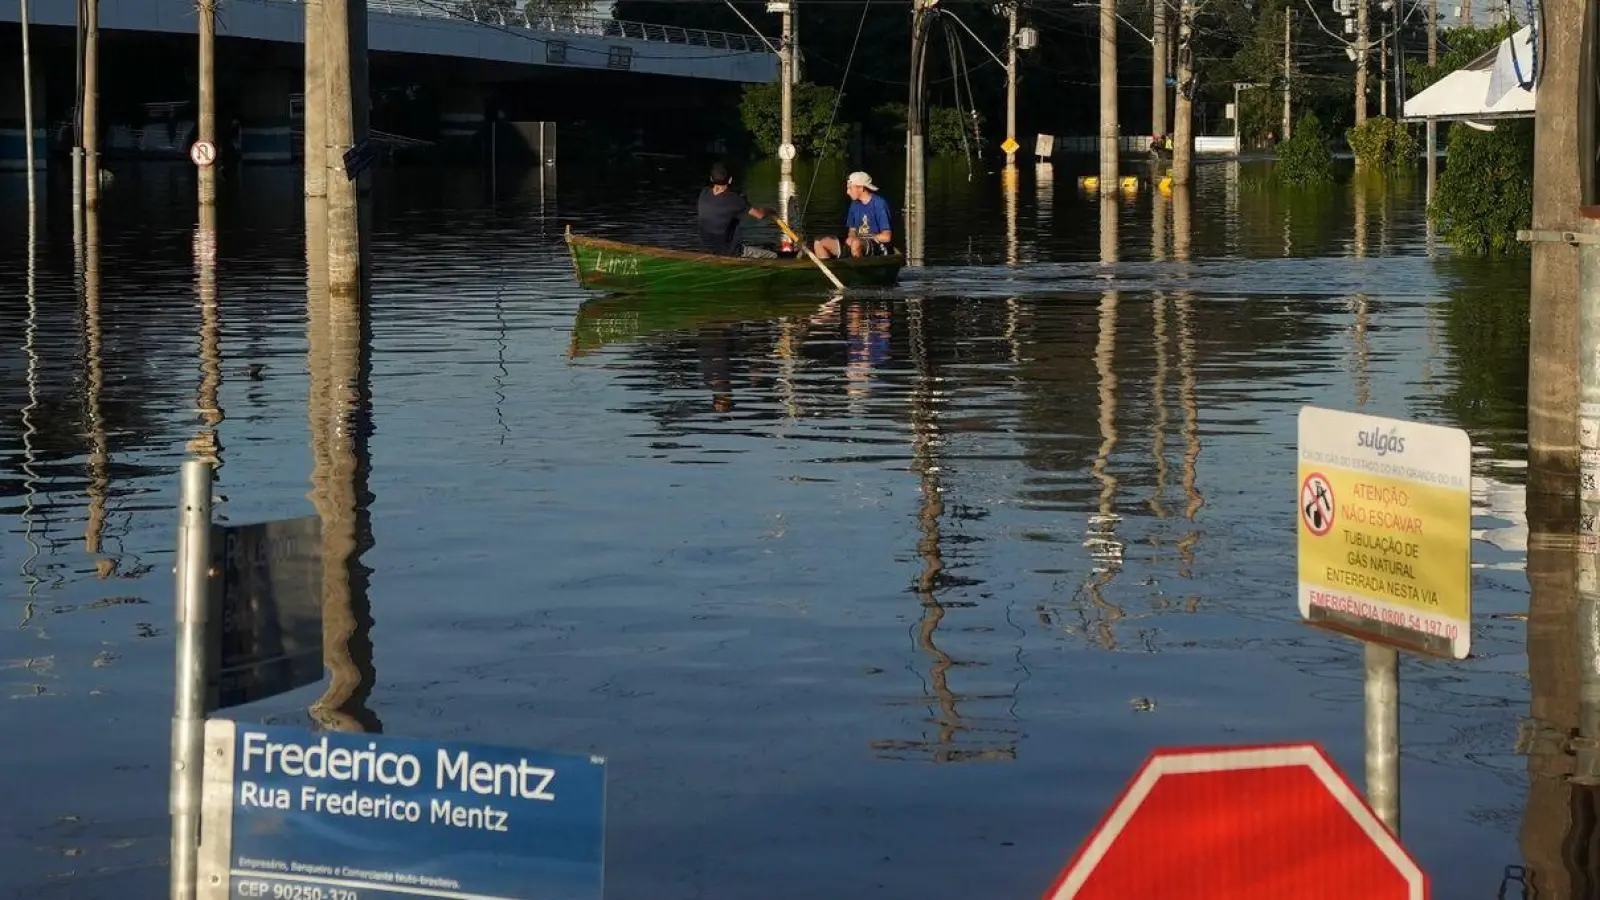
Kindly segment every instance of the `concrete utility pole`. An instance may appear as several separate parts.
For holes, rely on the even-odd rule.
[[[914,0],[911,43],[909,89],[907,116],[907,195],[905,201],[908,263],[919,266],[922,261],[922,237],[924,233],[925,171],[925,84],[924,79],[928,31],[931,26],[932,11],[938,0]]]
[[[1007,82],[1007,109],[1006,132],[1009,139],[1016,141],[1017,58],[1018,28],[1018,0],[1012,0],[1007,7],[1008,29],[1006,66]],[[1015,150],[1006,152],[1006,169],[1015,170]]]
[[[326,199],[327,108],[325,12],[323,0],[304,0],[305,17],[304,64],[304,83],[302,103],[303,176],[305,198]],[[307,205],[308,215],[318,212],[325,214],[325,205]]]
[[[1592,131],[1579,125],[1591,123],[1593,91],[1584,89],[1585,55],[1594,50],[1583,46],[1584,36],[1595,39],[1594,7],[1583,0],[1545,0],[1537,83],[1532,204],[1529,363],[1529,469],[1541,471],[1540,485],[1570,497],[1579,493],[1579,358],[1592,359],[1597,347],[1573,339],[1579,332],[1579,309],[1600,300],[1600,285],[1590,283],[1580,290],[1580,250],[1560,238],[1562,232],[1593,231],[1580,221],[1580,207],[1594,203]],[[1579,529],[1579,547],[1593,539],[1593,529]],[[1595,253],[1595,245],[1583,243],[1582,256]],[[1530,471],[1530,490],[1536,484]]]
[[[358,292],[360,283],[360,247],[358,213],[358,187],[355,180],[347,176],[344,166],[344,154],[357,144],[353,67],[352,17],[365,14],[365,0],[325,0],[325,79],[327,95],[326,182],[328,209],[329,289],[336,296]]]
[[[1151,87],[1152,91],[1152,105],[1151,128],[1152,136],[1164,135],[1167,130],[1167,80],[1170,69],[1168,65],[1168,41],[1169,29],[1167,11],[1167,0],[1153,0],[1153,15],[1152,38],[1153,58]]]
[[[796,151],[792,141],[792,93],[794,82],[793,14],[795,0],[787,0],[783,3],[782,18],[782,35],[779,47],[780,62],[781,126],[781,137],[779,150],[780,166],[780,185],[779,216],[788,221],[790,200],[794,190],[792,164]]]
[[[1116,190],[1119,171],[1119,136],[1116,45],[1116,0],[1100,0],[1099,22],[1100,154],[1099,189],[1102,194]]]
[[[1426,120],[1426,200],[1430,205],[1434,197],[1437,175],[1437,127],[1435,119],[1431,117]],[[1428,64],[1430,68],[1437,65],[1437,44],[1438,0],[1429,0],[1428,27]]]
[[[1175,186],[1189,185],[1192,172],[1193,141],[1192,94],[1193,89],[1192,30],[1194,11],[1194,0],[1182,0],[1178,25],[1177,58],[1177,90],[1174,109],[1172,178]]]
[[[84,201],[87,209],[97,209],[99,190],[98,144],[98,70],[99,0],[85,0],[86,13],[83,86],[83,103],[82,134],[84,153]]]
[[[1292,91],[1291,87],[1293,67],[1292,58],[1292,33],[1293,9],[1285,6],[1284,39],[1283,83],[1281,140],[1287,141],[1292,135]]]
[[[1367,119],[1367,86],[1369,55],[1369,29],[1368,12],[1369,0],[1355,0],[1357,8],[1356,26],[1357,32],[1352,46],[1356,54],[1357,71],[1355,83],[1355,111],[1354,120],[1357,127],[1361,126]]]
[[[71,152],[72,178],[72,190],[75,244],[82,241],[84,195],[83,190],[83,139],[84,85],[84,41],[85,7],[84,0],[78,0],[75,4],[75,83],[74,106],[74,144]]]
[[[198,0],[198,97],[197,142],[216,146],[215,123],[215,22],[216,0]],[[202,209],[215,205],[215,162],[209,165],[197,166],[198,186],[198,204]]]

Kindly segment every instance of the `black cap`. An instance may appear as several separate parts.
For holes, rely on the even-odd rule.
[[[729,184],[731,180],[731,176],[725,164],[719,161],[713,164],[710,171],[709,180],[711,184],[718,185],[725,185]]]

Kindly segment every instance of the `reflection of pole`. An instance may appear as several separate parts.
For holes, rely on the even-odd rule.
[[[34,438],[38,431],[32,414],[39,408],[39,361],[36,345],[38,325],[37,266],[37,220],[30,214],[27,233],[26,294],[27,314],[24,329],[23,351],[27,361],[25,378],[28,401],[19,412],[22,430],[24,489],[26,497],[23,514],[24,528],[23,536],[30,549],[29,556],[22,562],[21,570],[28,583],[29,600],[23,618],[23,625],[31,619],[35,593],[39,581],[32,567],[40,552],[40,548],[33,538],[36,486],[39,482],[35,455]]]
[[[367,306],[360,293],[345,296],[330,290],[327,218],[308,208],[307,247],[308,367],[311,373],[310,419],[314,462],[312,499],[322,521],[324,663],[330,674],[328,688],[309,711],[327,729],[378,733],[382,724],[366,704],[376,677],[370,631],[372,624],[368,586],[370,572],[360,557],[372,544],[370,518],[370,329]],[[308,200],[309,208],[321,202]]]
[[[1173,250],[1175,259],[1181,262],[1186,262],[1190,259],[1191,241],[1191,213],[1189,188],[1187,184],[1178,185],[1175,178],[1172,194],[1173,222]]]
[[[108,439],[101,402],[101,393],[103,388],[102,337],[100,324],[98,214],[95,209],[85,212],[84,323],[86,342],[86,405],[91,449],[88,460],[89,504],[85,535],[86,551],[92,555],[100,552],[110,481]]]
[[[1166,258],[1168,237],[1167,221],[1169,214],[1169,196],[1158,189],[1152,193],[1151,215],[1152,219],[1152,261],[1161,261]]]
[[[1119,254],[1119,210],[1116,197],[1111,194],[1102,194],[1100,201],[1100,247],[1101,263],[1105,265],[1116,264]]]
[[[1163,501],[1168,469],[1165,454],[1165,443],[1168,414],[1166,399],[1166,385],[1168,362],[1168,341],[1166,315],[1167,299],[1164,293],[1158,291],[1152,296],[1153,340],[1155,370],[1151,387],[1154,412],[1152,435],[1152,453],[1155,464],[1155,483],[1148,507],[1159,519],[1167,516]]]
[[[216,287],[216,207],[212,203],[200,205],[199,225],[194,236],[193,251],[197,294],[199,299],[201,328],[199,345],[202,374],[197,403],[202,425],[201,431],[187,446],[188,452],[220,469],[220,446],[217,430],[224,417],[220,407],[219,396],[222,377],[221,365],[220,318]]]
[[[1115,371],[1116,330],[1119,296],[1114,290],[1103,293],[1099,309],[1095,365],[1097,374],[1100,442],[1092,468],[1092,475],[1101,485],[1097,513],[1089,517],[1090,530],[1084,542],[1097,562],[1087,588],[1090,599],[1101,612],[1097,617],[1100,641],[1107,650],[1115,647],[1115,635],[1112,625],[1126,615],[1120,607],[1105,598],[1104,589],[1121,570],[1124,544],[1114,532],[1120,517],[1114,512],[1114,499],[1119,480],[1109,472],[1109,460],[1119,439],[1115,423],[1117,411],[1117,377]],[[1114,207],[1110,197],[1102,197],[1102,207]]]
[[[1196,348],[1192,318],[1194,295],[1185,290],[1176,296],[1176,304],[1180,379],[1179,400],[1184,413],[1184,430],[1185,450],[1183,460],[1182,486],[1187,500],[1183,517],[1194,523],[1198,513],[1204,504],[1204,497],[1197,485],[1197,464],[1201,449],[1198,420]],[[1179,572],[1184,577],[1190,577],[1189,567],[1193,564],[1195,557],[1194,549],[1199,539],[1199,528],[1193,528],[1178,543],[1180,558],[1186,568]],[[1191,613],[1198,602],[1198,596],[1193,596],[1189,605]]]
[[[212,473],[211,465],[199,460],[187,460],[182,467],[175,607],[177,615],[175,696],[171,747],[172,763],[170,809],[172,823],[170,900],[194,900],[196,884],[204,737],[209,583]]]
[[[1018,240],[1017,236],[1018,202],[1018,182],[1017,171],[1014,166],[1007,166],[1002,174],[1003,197],[1006,222],[1007,264],[1013,266],[1018,265]]]

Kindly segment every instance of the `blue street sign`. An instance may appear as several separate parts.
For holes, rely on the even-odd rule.
[[[315,898],[322,900],[414,900],[420,896],[464,900],[600,900],[603,887],[605,766],[603,758],[521,750],[487,745],[246,724],[216,718],[207,723],[206,786],[199,880],[200,897]]]

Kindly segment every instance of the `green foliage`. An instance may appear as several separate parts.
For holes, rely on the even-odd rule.
[[[1274,171],[1275,177],[1283,183],[1300,185],[1321,184],[1332,180],[1333,159],[1321,121],[1314,113],[1307,113],[1294,123],[1292,138],[1277,144],[1277,161]]]
[[[1526,252],[1526,246],[1514,239],[1517,230],[1530,224],[1532,203],[1533,131],[1531,120],[1500,122],[1492,133],[1466,127],[1452,128],[1449,139],[1447,163],[1438,180],[1436,194],[1427,214],[1449,242],[1461,253],[1480,256],[1518,255]]]
[[[802,82],[792,88],[792,135],[799,155],[821,158],[843,157],[849,133],[848,125],[836,122],[830,123],[839,93],[835,88]],[[763,155],[775,154],[781,142],[782,118],[781,89],[778,83],[749,84],[744,88],[740,111],[741,121]]]
[[[1398,167],[1414,163],[1420,150],[1419,144],[1404,126],[1388,117],[1379,116],[1369,118],[1360,126],[1346,130],[1346,138],[1359,163],[1364,165]]]
[[[1441,49],[1436,66],[1427,66],[1423,59],[1413,58],[1406,62],[1407,89],[1413,96],[1494,48],[1513,32],[1507,23],[1489,27],[1460,26],[1440,32]]]
[[[972,113],[964,114],[952,107],[935,106],[930,108],[926,139],[929,153],[934,156],[963,156],[970,146],[973,153],[982,155],[987,139],[973,137]],[[888,102],[873,108],[872,114],[875,123],[874,132],[881,134],[892,133],[904,135],[906,128],[907,104],[898,102]],[[977,117],[980,136],[984,118],[980,112]]]

